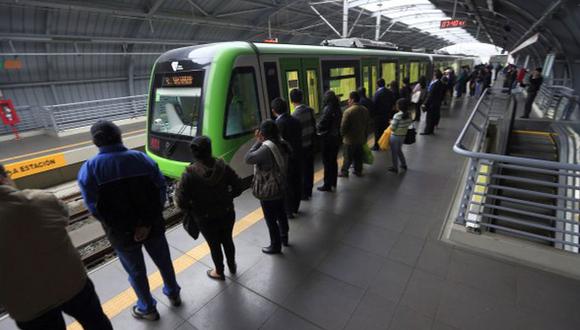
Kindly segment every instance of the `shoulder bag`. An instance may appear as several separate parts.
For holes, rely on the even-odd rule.
[[[271,169],[267,170],[258,170],[256,165],[254,168],[254,176],[252,188],[252,192],[255,197],[260,200],[272,200],[280,198],[284,196],[286,185],[286,180],[284,159],[277,146],[272,141],[264,141],[263,144],[272,152],[274,159],[274,163]]]

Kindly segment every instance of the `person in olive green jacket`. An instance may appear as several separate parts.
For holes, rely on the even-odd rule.
[[[344,112],[341,123],[340,131],[343,138],[344,150],[344,161],[339,177],[348,177],[350,165],[354,164],[354,173],[358,176],[362,176],[363,164],[363,145],[367,142],[367,138],[369,130],[370,116],[368,110],[363,106],[359,104],[360,96],[358,92],[354,91],[349,94],[348,107]]]

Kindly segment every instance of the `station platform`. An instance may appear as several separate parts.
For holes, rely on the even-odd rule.
[[[417,144],[403,147],[410,170],[397,176],[387,171],[391,157],[387,152],[375,153],[375,164],[365,167],[365,176],[340,179],[335,193],[321,193],[315,190],[311,201],[302,202],[300,216],[290,221],[290,246],[280,255],[272,256],[261,253],[260,248],[268,244],[268,235],[259,204],[247,190],[236,202],[237,222],[234,230],[238,268],[238,274],[220,282],[208,279],[205,270],[213,267],[208,248],[201,238],[194,242],[179,225],[167,233],[179,283],[182,288],[183,306],[173,309],[161,292],[161,278],[150,259],[146,259],[151,282],[162,319],[156,322],[137,321],[131,317],[130,310],[136,299],[119,262],[114,260],[90,273],[105,310],[116,329],[402,329],[580,329],[580,316],[577,312],[577,302],[580,295],[580,281],[568,278],[445,243],[439,239],[466,161],[452,152],[452,146],[475,101],[465,98],[453,103],[450,109],[443,110],[440,127],[434,136],[417,136]],[[0,320],[0,330],[16,329],[14,323],[9,319]],[[67,329],[81,329],[72,320]],[[316,180],[321,180],[322,172],[317,170]]]
[[[87,159],[97,153],[97,149],[93,144],[89,131],[90,127],[72,130],[61,136],[45,135],[35,135],[22,138],[18,140],[9,140],[0,142],[0,163],[4,164],[12,177],[21,188],[45,188],[60,184],[74,179],[81,164]],[[124,143],[130,148],[144,148],[146,138],[145,117],[116,122],[123,132]]]

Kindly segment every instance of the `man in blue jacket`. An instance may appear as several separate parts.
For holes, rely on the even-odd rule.
[[[142,249],[143,245],[158,268],[164,281],[163,292],[174,307],[181,304],[180,289],[176,279],[165,234],[165,223],[162,212],[166,199],[166,185],[163,177],[154,161],[142,152],[127,149],[122,143],[121,130],[110,121],[99,121],[90,128],[93,142],[99,149],[99,153],[83,164],[78,175],[78,182],[87,208],[101,223],[124,268],[128,272],[130,282],[138,298],[137,304],[132,308],[132,314],[135,318],[153,321],[159,319],[155,300],[151,294]]]

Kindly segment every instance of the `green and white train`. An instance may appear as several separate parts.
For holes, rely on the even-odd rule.
[[[321,110],[323,92],[332,89],[344,102],[350,92],[363,85],[370,96],[375,90],[375,82],[380,76],[387,81],[402,81],[403,77],[409,77],[415,83],[423,74],[429,81],[434,70],[457,66],[466,61],[463,57],[356,48],[251,43],[247,42],[225,42],[180,48],[166,52],[158,58],[152,70],[148,104],[147,139],[146,152],[158,163],[163,174],[170,178],[179,178],[191,159],[189,144],[193,136],[204,135],[211,137],[214,156],[225,159],[242,177],[250,177],[253,169],[244,163],[243,158],[253,142],[254,132],[263,120],[271,117],[270,101],[277,97],[288,99],[289,89],[300,88],[305,92],[305,100],[318,114]]]

